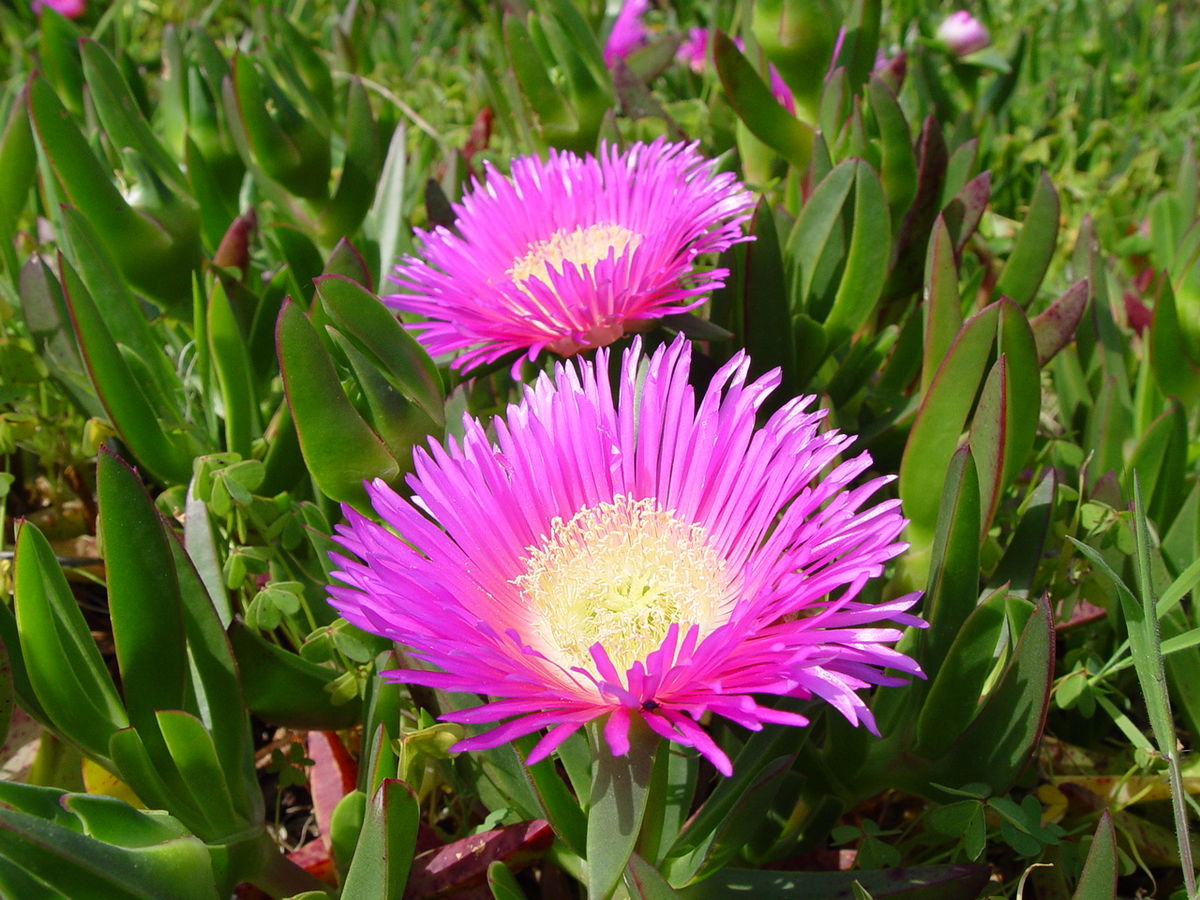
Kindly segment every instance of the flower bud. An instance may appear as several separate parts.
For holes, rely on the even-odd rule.
[[[958,56],[965,56],[982,49],[990,44],[990,33],[981,23],[965,10],[958,10],[946,18],[938,28],[936,36],[951,52]]]
[[[66,18],[75,20],[84,14],[86,7],[85,0],[32,0],[31,9],[37,15],[45,8],[50,8]]]

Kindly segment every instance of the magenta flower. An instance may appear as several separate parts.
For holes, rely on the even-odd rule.
[[[603,49],[605,64],[611,68],[617,59],[624,59],[647,42],[648,32],[641,19],[649,7],[649,0],[624,0]]]
[[[806,724],[806,717],[759,704],[756,694],[822,699],[855,724],[875,730],[870,712],[856,692],[871,685],[902,683],[885,668],[920,675],[917,663],[889,647],[902,633],[892,624],[920,624],[908,611],[918,594],[874,604],[857,599],[866,582],[907,546],[896,539],[905,525],[895,500],[865,505],[888,477],[851,485],[871,464],[866,453],[839,462],[853,438],[819,426],[823,413],[810,411],[815,397],[793,399],[758,428],[755,415],[779,381],[778,370],[748,384],[749,359],[741,352],[717,372],[700,397],[689,383],[691,347],[681,336],[645,360],[638,339],[625,354],[614,398],[605,350],[592,362],[560,363],[493,423],[494,442],[479,421],[466,417],[464,439],[415,453],[410,501],[378,481],[367,489],[381,525],[347,508],[336,538],[351,556],[338,556],[331,603],[357,627],[394,639],[436,670],[404,669],[388,673],[395,680],[452,691],[490,695],[492,701],[442,718],[465,724],[507,722],[456,744],[458,750],[488,748],[547,727],[526,761],[537,762],[590,720],[607,717],[602,733],[614,755],[627,753],[631,721],[638,716],[659,736],[695,748],[728,776],[730,760],[698,723],[709,712],[756,731],[765,723]]]
[[[990,42],[990,35],[987,29],[966,10],[958,10],[949,15],[938,27],[936,36],[954,55],[965,56],[987,47]]]
[[[697,74],[703,73],[708,64],[708,28],[698,26],[689,29],[677,49],[675,59],[687,65]],[[740,39],[734,39],[739,45],[740,50]]]
[[[31,9],[35,14],[39,13],[45,8],[51,8],[66,18],[73,19],[80,17],[86,10],[86,0],[32,0]]]
[[[722,251],[743,237],[740,224],[752,213],[753,197],[728,173],[714,173],[715,163],[696,152],[695,146],[660,141],[634,145],[623,153],[610,146],[601,148],[599,158],[552,151],[547,162],[531,156],[514,160],[509,179],[488,168],[484,184],[474,184],[455,209],[457,234],[443,227],[417,234],[423,239],[425,260],[407,256],[395,267],[393,279],[402,290],[383,299],[389,306],[425,317],[411,326],[431,354],[461,352],[452,365],[465,370],[519,350],[532,359],[544,348],[568,357],[586,348],[606,345],[664,315],[685,311],[703,303],[706,294],[723,283],[726,269],[693,271],[698,255]]]

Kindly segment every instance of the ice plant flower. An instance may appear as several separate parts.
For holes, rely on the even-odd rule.
[[[624,59],[647,42],[648,32],[642,21],[642,17],[649,7],[649,0],[624,0],[603,48],[604,63],[611,68],[617,59]]]
[[[441,227],[417,234],[424,244],[423,259],[407,256],[396,266],[392,278],[400,290],[383,298],[389,306],[425,317],[411,326],[430,354],[460,353],[452,364],[463,371],[519,350],[532,360],[543,348],[565,356],[609,343],[659,317],[697,307],[709,292],[722,284],[726,269],[693,270],[699,255],[723,250],[744,237],[740,225],[750,216],[754,197],[729,173],[714,173],[715,163],[699,155],[695,145],[660,141],[634,145],[624,152],[603,145],[597,158],[552,150],[547,160],[527,156],[513,161],[510,178],[488,168],[483,184],[474,184],[455,209],[457,232]]]
[[[937,29],[936,36],[956,56],[965,56],[987,47],[990,42],[990,35],[987,29],[966,10],[957,10],[944,19]]]
[[[895,501],[867,504],[888,478],[879,477],[851,486],[871,463],[866,452],[840,462],[853,438],[821,427],[813,397],[791,399],[758,428],[755,416],[779,381],[778,371],[748,382],[749,359],[739,352],[702,390],[690,386],[691,346],[681,336],[646,359],[637,338],[623,357],[616,388],[611,387],[607,349],[588,360],[560,362],[493,423],[494,441],[481,423],[467,416],[463,439],[415,453],[410,500],[377,481],[367,488],[381,525],[347,508],[330,603],[354,625],[395,640],[432,668],[387,672],[397,681],[490,696],[492,701],[442,717],[462,724],[504,723],[457,743],[456,750],[484,749],[547,728],[526,759],[536,763],[587,722],[605,717],[602,735],[615,756],[628,752],[635,717],[663,738],[693,747],[728,776],[731,761],[698,722],[710,712],[756,731],[765,723],[806,724],[806,717],[758,703],[759,694],[821,699],[855,724],[875,725],[857,690],[904,680],[884,669],[919,675],[917,663],[890,647],[900,636],[899,624],[921,624],[907,613],[917,594],[874,604],[859,599],[861,589],[907,546],[896,540],[904,525]]]

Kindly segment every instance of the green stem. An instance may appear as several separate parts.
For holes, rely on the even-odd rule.
[[[225,844],[208,846],[218,884],[230,888],[241,881],[249,881],[272,897],[283,898],[310,891],[329,891],[329,886],[286,858],[264,828],[258,827]]]
[[[264,857],[260,869],[250,881],[258,887],[273,897],[288,897],[309,891],[327,891],[329,886],[299,866],[287,859],[275,846],[265,832],[263,836],[270,847],[264,847]]]
[[[612,896],[619,883],[640,836],[650,794],[656,757],[662,740],[644,724],[639,715],[633,715],[629,731],[629,750],[624,756],[614,756],[603,736],[601,723],[593,723],[588,729],[593,757],[593,780],[590,794],[586,846],[588,900],[606,900]]]

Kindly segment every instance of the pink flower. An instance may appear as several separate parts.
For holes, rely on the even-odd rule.
[[[649,6],[649,0],[625,0],[615,20],[611,31],[605,43],[603,52],[606,65],[611,67],[617,59],[624,59],[647,42],[648,32],[641,20]]]
[[[367,489],[381,525],[347,508],[336,538],[349,555],[338,556],[331,603],[354,625],[394,640],[436,670],[402,669],[387,674],[397,681],[492,697],[491,701],[442,718],[470,725],[508,721],[456,744],[456,750],[486,749],[547,727],[526,762],[541,760],[584,723],[606,716],[603,733],[613,754],[624,755],[635,716],[663,738],[693,747],[728,776],[731,762],[698,722],[710,712],[755,731],[765,723],[805,725],[806,717],[759,704],[756,695],[823,699],[854,724],[875,725],[857,690],[904,681],[883,670],[920,674],[917,663],[890,647],[902,633],[890,623],[921,625],[908,611],[918,594],[874,604],[857,599],[865,584],[907,546],[896,540],[904,525],[896,500],[867,504],[889,477],[874,478],[852,486],[871,463],[866,453],[839,462],[853,438],[821,427],[813,397],[792,399],[758,427],[755,416],[779,381],[778,370],[748,384],[749,359],[740,352],[699,389],[690,385],[691,346],[681,337],[644,358],[639,340],[625,353],[616,385],[610,384],[608,350],[589,360],[558,364],[491,425],[494,439],[480,422],[466,416],[464,438],[415,453],[409,500],[377,481]]]
[[[31,9],[35,14],[39,13],[45,8],[50,8],[66,18],[73,19],[80,17],[86,10],[86,0],[32,0]]]
[[[708,292],[722,284],[726,269],[693,272],[698,255],[721,251],[744,238],[740,228],[753,208],[753,197],[729,173],[714,173],[715,163],[700,156],[693,145],[664,143],[661,139],[651,144],[635,144],[623,153],[610,146],[602,147],[598,158],[553,151],[545,162],[533,156],[514,160],[509,179],[488,168],[484,184],[475,184],[455,207],[457,234],[443,227],[417,234],[424,242],[424,260],[408,256],[397,265],[392,279],[401,289],[383,300],[392,307],[426,317],[411,326],[432,355],[461,351],[453,366],[465,370],[520,350],[531,360],[544,348],[565,356],[609,343],[653,319],[699,306]]]
[[[963,10],[958,10],[949,15],[938,27],[936,36],[954,55],[965,56],[982,49],[990,43],[989,31],[969,13]]]
[[[708,29],[701,27],[690,28],[676,52],[676,60],[686,64],[697,74],[701,74],[709,63],[708,48]],[[794,116],[796,111],[794,98],[791,91],[775,67],[768,63],[768,75],[771,92],[777,101]],[[734,38],[733,42],[738,49],[744,51],[744,41],[740,38]]]
[[[703,27],[694,27],[689,30],[677,49],[676,54],[677,60],[688,65],[697,74],[702,74],[708,64],[708,29]],[[736,42],[741,46],[739,38]]]

